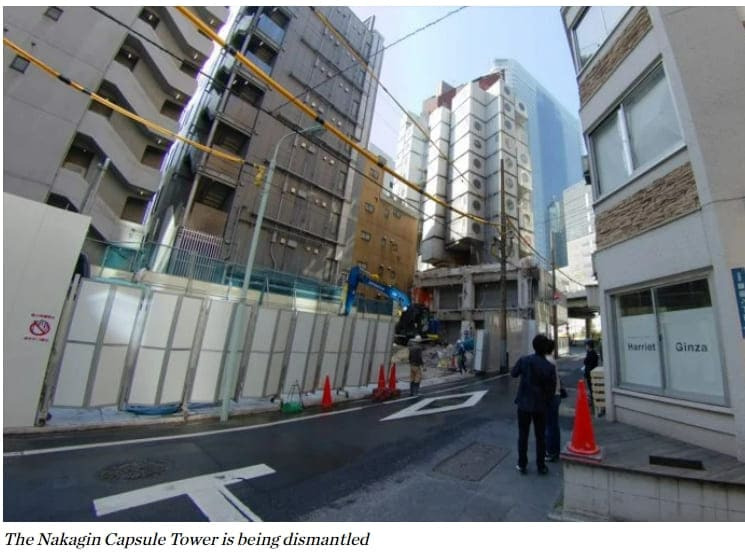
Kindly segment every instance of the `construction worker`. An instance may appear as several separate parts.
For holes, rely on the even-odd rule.
[[[419,391],[420,383],[422,378],[423,356],[422,357],[423,349],[421,342],[421,336],[417,334],[409,343],[410,384],[410,396],[417,396]]]

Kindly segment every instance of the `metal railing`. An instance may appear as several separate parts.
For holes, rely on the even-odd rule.
[[[147,269],[164,274],[239,288],[242,284],[245,269],[243,264],[230,262],[194,251],[151,242],[143,243],[105,243],[87,239],[85,251],[89,254],[89,263],[100,267],[134,273],[141,269]],[[340,303],[343,288],[312,278],[260,267],[256,267],[252,274],[249,288],[267,294],[278,294],[300,299],[314,300],[332,303]],[[389,300],[368,299],[358,296],[356,307],[359,313],[391,315],[393,310],[393,303]]]

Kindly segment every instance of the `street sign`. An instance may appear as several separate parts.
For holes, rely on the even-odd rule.
[[[732,271],[735,291],[736,303],[738,307],[741,326],[741,333],[743,338],[745,338],[745,268],[741,267],[739,268],[733,268]]]

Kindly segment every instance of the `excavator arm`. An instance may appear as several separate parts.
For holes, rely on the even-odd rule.
[[[354,266],[350,270],[347,278],[346,289],[340,314],[343,315],[348,315],[354,306],[356,299],[356,291],[359,284],[367,285],[375,289],[397,303],[404,312],[410,307],[411,303],[408,295],[394,287],[383,283],[379,281],[373,276],[358,266]]]

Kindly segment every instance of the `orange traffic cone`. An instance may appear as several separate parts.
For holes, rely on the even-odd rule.
[[[327,374],[325,381],[323,395],[321,405],[322,410],[327,411],[331,409],[332,405],[332,400],[330,382],[329,376]]]
[[[388,388],[390,391],[392,396],[397,396],[400,394],[400,390],[397,387],[396,368],[396,365],[397,364],[393,363],[390,368],[389,383]]]
[[[381,391],[385,389],[386,385],[385,372],[384,368],[384,364],[381,364],[379,369],[378,386],[378,390]]]
[[[584,380],[579,380],[575,412],[575,417],[571,441],[566,447],[567,452],[572,455],[596,457],[595,460],[599,457],[601,450],[596,444],[595,441]]]

